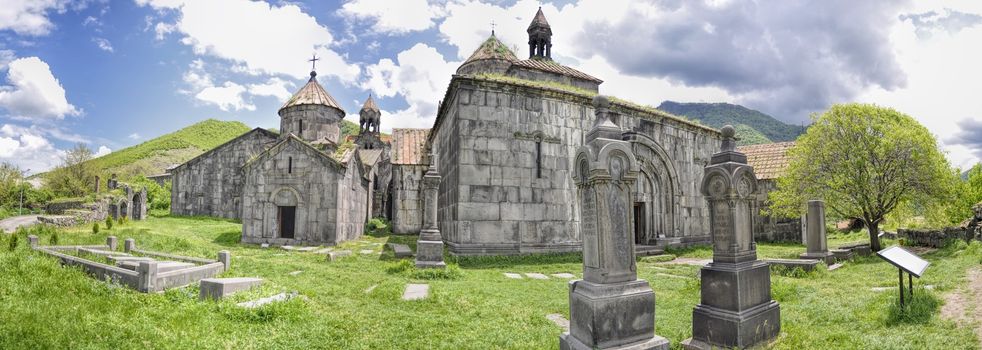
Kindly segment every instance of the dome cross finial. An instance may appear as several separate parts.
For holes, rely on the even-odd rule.
[[[308,61],[312,63],[312,69],[310,74],[312,78],[316,76],[316,61],[320,60],[320,58],[317,58],[316,54],[315,52],[312,56],[312,58],[308,60]]]

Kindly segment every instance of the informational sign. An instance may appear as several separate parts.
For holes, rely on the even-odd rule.
[[[920,278],[930,263],[900,246],[894,246],[882,250],[876,253],[878,256],[910,274],[919,278]]]

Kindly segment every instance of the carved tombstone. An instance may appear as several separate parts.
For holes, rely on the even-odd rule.
[[[621,130],[608,119],[609,102],[606,97],[599,96],[593,100],[598,120],[586,137],[586,144],[579,148],[574,159],[573,179],[578,189],[578,200],[580,205],[584,271],[582,280],[571,281],[569,285],[570,331],[560,336],[560,349],[669,349],[669,340],[654,334],[655,316],[655,296],[647,281],[637,279],[633,238],[632,189],[639,171],[639,166],[628,142],[621,141]]]
[[[807,252],[800,255],[800,258],[807,259],[821,260],[829,264],[834,262],[834,254],[829,251],[827,247],[827,240],[825,222],[824,200],[810,200],[807,205],[806,226],[806,239]]]
[[[769,265],[757,259],[752,229],[755,210],[755,196],[757,180],[752,167],[746,164],[746,155],[735,151],[735,132],[732,126],[726,126],[721,129],[723,135],[722,150],[712,156],[710,164],[706,166],[702,183],[702,194],[707,198],[713,246],[713,261],[701,269],[701,302],[693,311],[693,337],[682,342],[685,349],[744,348],[766,341],[778,335],[780,331],[780,309],[778,303],[771,299]]]
[[[423,197],[424,202],[423,209],[423,227],[420,233],[417,244],[417,251],[415,261],[417,267],[424,268],[445,268],[446,265],[443,259],[443,252],[444,244],[439,230],[437,221],[438,195],[438,189],[441,178],[436,167],[436,157],[434,153],[430,158],[430,166],[422,181]]]

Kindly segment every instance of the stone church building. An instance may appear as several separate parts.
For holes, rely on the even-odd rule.
[[[352,144],[341,140],[339,124],[345,113],[317,81],[315,75],[280,109],[280,134],[257,128],[172,170],[172,213],[176,215],[202,215],[242,219],[243,242],[282,244],[333,244],[360,236],[369,217],[388,217],[396,234],[419,234],[422,223],[421,179],[432,161],[442,177],[437,207],[439,229],[450,252],[460,255],[509,254],[576,251],[581,249],[576,188],[570,176],[570,159],[595,121],[593,101],[603,80],[553,61],[552,29],[540,9],[527,29],[529,49],[528,59],[521,59],[492,33],[454,74],[442,100],[432,129],[395,129],[390,140],[378,132],[379,109],[370,97],[361,111],[362,127]],[[722,142],[719,131],[649,107],[611,98],[611,120],[623,130],[622,139],[629,141],[641,165],[641,174],[632,194],[632,213],[636,223],[635,240],[639,245],[666,247],[710,242],[708,209],[699,189],[704,167]]]
[[[493,34],[457,69],[440,104],[434,127],[427,135],[428,152],[434,152],[442,180],[439,188],[438,221],[443,238],[450,251],[460,255],[529,253],[575,251],[581,248],[576,190],[570,175],[570,160],[595,120],[592,99],[599,91],[602,80],[553,61],[552,30],[540,8],[527,29],[529,49],[528,59],[521,59]],[[641,164],[642,173],[633,193],[632,209],[636,223],[635,241],[642,245],[673,246],[710,242],[709,219],[705,200],[698,190],[704,167],[721,142],[721,134],[716,130],[658,110],[614,98],[611,103],[612,121],[623,129],[623,139],[629,141]]]
[[[316,81],[316,72],[312,71],[309,81],[279,109],[280,123],[279,134],[260,128],[255,129],[172,169],[172,213],[176,215],[200,215],[240,219],[243,226],[242,241],[248,243],[267,243],[279,245],[332,244],[360,237],[367,219],[373,214],[379,217],[388,199],[380,189],[387,188],[389,166],[387,144],[381,142],[378,127],[380,112],[370,96],[359,114],[373,122],[364,124],[354,142],[342,142],[340,126],[345,112],[328,92]]]

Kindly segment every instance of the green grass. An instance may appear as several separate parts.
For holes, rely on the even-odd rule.
[[[219,302],[198,302],[196,286],[147,295],[86,277],[78,268],[62,268],[57,260],[28,250],[21,231],[17,250],[8,252],[8,237],[0,238],[0,348],[176,348],[215,348],[474,349],[556,349],[561,330],[544,317],[554,312],[568,317],[568,286],[566,280],[507,279],[502,272],[573,273],[580,277],[582,268],[578,253],[513,257],[449,257],[450,273],[422,272],[384,252],[381,256],[357,254],[360,249],[381,250],[380,243],[393,242],[415,246],[415,236],[367,236],[336,248],[354,250],[356,255],[328,263],[322,255],[267,249],[239,243],[240,225],[232,221],[208,218],[162,218],[130,223],[93,235],[89,226],[58,232],[60,244],[102,244],[107,235],[136,239],[139,248],[211,258],[220,250],[232,251],[232,268],[223,276],[257,276],[266,279],[262,287]],[[768,348],[780,349],[979,349],[972,329],[939,319],[937,299],[965,284],[965,270],[978,266],[982,251],[980,244],[956,244],[925,256],[933,263],[917,285],[934,284],[934,291],[916,290],[913,310],[903,314],[896,306],[896,291],[872,292],[871,287],[896,287],[896,268],[874,257],[859,258],[832,272],[772,274],[772,296],[781,303],[782,333]],[[699,301],[698,266],[657,263],[657,259],[642,259],[638,264],[639,277],[650,281],[657,297],[657,334],[667,337],[677,350],[679,342],[691,336],[691,310]],[[234,307],[234,303],[296,290],[303,297],[251,310]],[[803,246],[760,244],[758,253],[764,258],[787,258],[804,251]],[[411,302],[399,300],[406,283],[430,283],[430,298]],[[674,251],[681,257],[711,257],[708,247]],[[830,246],[857,240],[855,235],[834,235]],[[43,245],[54,231],[40,228]]]
[[[107,173],[116,172],[125,179],[138,174],[152,175],[162,173],[165,168],[173,164],[180,164],[204,152],[220,145],[252,129],[239,121],[223,121],[208,119],[178,130],[147,141],[140,144],[122,149],[92,160],[91,161],[99,171]]]

